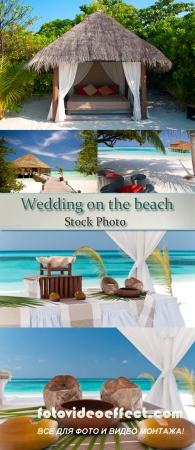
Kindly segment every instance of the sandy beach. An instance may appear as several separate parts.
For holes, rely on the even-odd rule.
[[[47,180],[44,186],[44,190],[42,190],[42,186],[43,186],[41,182],[37,182],[30,178],[21,179],[21,181],[25,186],[19,193],[39,193],[50,192],[54,193],[57,192],[62,193],[67,192],[72,193],[79,190],[83,193],[93,193],[97,192],[97,180],[88,179],[84,179],[78,180],[80,179],[72,180],[68,181],[68,185],[64,182],[59,182],[59,178],[50,177],[46,176]]]
[[[51,94],[47,94],[44,98],[33,97],[23,102],[21,111],[18,114],[14,113],[7,113],[4,118],[0,121],[0,129],[3,130],[87,130],[119,130],[130,129],[161,130],[168,129],[172,130],[183,129],[194,129],[194,121],[187,119],[186,112],[182,112],[178,104],[169,96],[154,90],[148,89],[148,100],[147,102],[150,118],[139,122],[134,121],[125,114],[113,114],[78,116],[67,117],[65,121],[57,123],[51,121],[47,121],[47,117],[51,102]]]
[[[144,173],[147,178],[147,182],[153,185],[155,192],[160,193],[171,192],[176,193],[187,192],[185,193],[195,192],[195,179],[187,180],[183,179],[183,177],[192,173],[192,163],[190,158],[182,158],[182,154],[178,153],[178,158],[174,157],[168,157],[161,155],[149,156],[151,157],[143,156],[135,156],[135,154],[127,155],[118,155],[115,153],[109,152],[106,154],[99,153],[99,170],[108,167],[114,169],[116,173],[122,175],[125,179],[125,185],[131,184],[131,175],[138,173]]]

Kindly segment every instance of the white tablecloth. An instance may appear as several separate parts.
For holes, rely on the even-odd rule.
[[[54,304],[49,301],[44,301],[44,306],[40,306],[35,308],[20,308],[20,316],[16,318],[17,309],[1,308],[2,323],[1,326],[28,327],[77,327],[81,326],[96,327],[136,327],[144,325],[139,325],[135,317],[131,312],[127,301],[105,301],[92,298],[74,305],[70,301],[71,309],[70,310],[68,305],[62,303]],[[177,298],[167,295],[154,293],[154,312],[153,327],[185,327],[184,321],[177,303]],[[14,312],[15,322],[9,326],[8,316]],[[11,292],[10,295],[17,296],[26,296],[26,291],[21,292]],[[91,311],[83,310],[84,302],[91,303]],[[87,326],[84,321],[89,319]],[[12,323],[14,318],[10,319]],[[84,318],[82,317],[82,310]]]
[[[153,327],[186,327],[182,316],[177,302],[177,298],[172,296],[161,294],[154,293],[150,295],[152,295],[154,299],[155,304],[154,309],[154,314]],[[128,302],[120,300],[118,301],[106,301],[92,298],[94,299],[88,300],[92,302],[97,301],[100,305],[101,309],[102,327],[138,327],[138,323],[128,307]]]

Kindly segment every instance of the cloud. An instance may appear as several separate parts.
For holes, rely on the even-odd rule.
[[[13,368],[19,370],[22,369],[22,366],[17,366]]]
[[[27,150],[27,151],[38,155],[52,157],[56,158],[59,156],[56,154],[51,152],[47,152],[40,150],[37,148],[33,146],[28,146],[25,145],[21,146],[22,149]]]
[[[114,357],[110,358],[110,361],[117,360],[115,359],[117,358]]]
[[[43,363],[47,361],[46,359],[38,359],[38,362]]]
[[[15,358],[15,361],[19,361],[19,358]]]
[[[94,363],[97,363],[98,361],[99,360],[94,360]]]
[[[124,364],[128,363],[128,360],[123,360],[122,363]]]
[[[70,156],[66,155],[68,156],[65,155],[60,157],[62,158],[61,159],[67,160],[70,161],[75,161],[75,157]]]
[[[20,140],[15,138],[14,140],[14,138],[6,137],[6,141],[11,144],[14,145],[18,146],[22,144],[22,140],[21,142]]]
[[[68,138],[68,131],[55,131],[54,133],[53,131],[49,137],[44,139],[44,142],[39,145],[42,147],[47,147],[54,143],[55,142],[59,142],[64,140],[64,137]]]

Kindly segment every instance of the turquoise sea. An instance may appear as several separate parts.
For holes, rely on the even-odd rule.
[[[73,180],[94,180],[98,177],[96,175],[92,175],[86,176],[85,175],[75,171],[70,171],[64,170],[63,174],[64,178],[66,181]],[[56,170],[51,170],[51,176],[57,178],[60,176],[58,171]]]
[[[51,379],[21,379],[23,378],[18,379],[12,378],[8,383],[5,388],[5,396],[41,396],[43,392],[45,386]],[[107,380],[102,378],[103,379],[78,379],[82,389],[83,393],[88,395],[92,394],[99,393],[103,384]],[[147,393],[151,389],[152,385],[150,381],[146,379],[139,379],[135,378],[130,380],[138,385],[141,389],[143,393]],[[177,382],[178,388],[181,391],[185,391],[185,388]]]
[[[166,154],[164,155],[159,151],[152,147],[116,147],[112,148],[106,147],[98,147],[98,157],[102,157],[106,154],[110,156],[110,158],[113,154],[114,158],[117,155],[124,158],[128,156],[137,157],[148,156],[146,157],[151,158],[157,156],[158,156],[162,158],[166,157],[172,157],[177,159],[186,158],[191,158],[191,153],[189,152],[186,153],[174,152],[166,148]]]
[[[36,257],[42,256],[59,255],[72,255],[75,250],[67,252],[38,251],[32,252],[0,252],[0,291],[25,290],[23,279],[25,275],[39,275],[39,264],[36,260]],[[195,267],[195,251],[170,251],[170,256],[173,282],[181,281],[194,281]],[[120,251],[99,251],[107,270],[108,275],[116,279],[123,286],[124,281],[133,265],[133,261],[129,258],[124,256]],[[93,271],[94,267],[89,258],[85,258],[84,256],[77,256],[76,260],[73,264],[73,274],[79,274],[83,276],[83,287],[99,287],[99,279],[97,279]],[[151,268],[149,264],[149,270]]]

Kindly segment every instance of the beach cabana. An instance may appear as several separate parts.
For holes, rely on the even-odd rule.
[[[120,328],[119,331],[155,366],[162,372],[146,397],[145,401],[163,408],[169,411],[182,411],[185,417],[185,412],[178,391],[174,375],[172,371],[176,367],[195,341],[195,329],[181,328],[175,328],[143,329]]]
[[[191,151],[191,144],[189,142],[181,140],[177,140],[177,141],[172,142],[169,147],[171,151],[183,152],[187,152]]]
[[[147,98],[146,86],[147,80],[146,74],[147,68],[155,68],[166,71],[171,69],[171,62],[155,47],[120,25],[117,21],[100,10],[88,16],[84,20],[34,55],[26,65],[26,68],[32,68],[38,71],[48,71],[53,69],[53,96],[48,118],[57,122],[64,121],[66,117],[64,102],[65,97],[67,110],[79,113],[124,112],[130,111],[130,100],[133,104],[133,119],[138,121],[147,118],[146,102]],[[95,91],[92,95],[93,89],[87,96],[78,94],[78,87],[86,87],[86,85],[94,87]],[[101,95],[99,89],[105,87],[110,89],[103,89],[104,93]],[[140,100],[140,88],[141,90],[141,103]]]
[[[30,174],[34,172],[36,172],[39,174],[45,173],[49,174],[51,169],[51,167],[32,154],[30,153],[26,153],[26,154],[19,158],[18,158],[12,162],[17,166],[18,170],[18,174],[23,174],[25,173]]]

